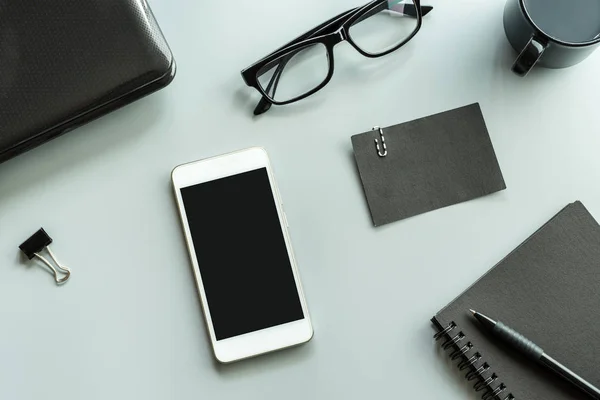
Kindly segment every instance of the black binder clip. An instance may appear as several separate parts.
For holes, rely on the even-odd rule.
[[[70,277],[71,272],[70,269],[63,265],[61,265],[51,250],[49,246],[53,241],[43,228],[41,228],[18,247],[29,259],[37,258],[53,271],[55,280],[58,285],[65,283]],[[40,254],[44,249],[47,251],[56,266],[56,268],[44,257]],[[64,276],[60,279],[57,269],[58,268]]]

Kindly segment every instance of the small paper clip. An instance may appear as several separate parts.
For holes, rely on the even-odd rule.
[[[70,277],[71,273],[70,269],[63,265],[61,265],[51,250],[49,246],[53,241],[51,237],[47,234],[43,228],[40,229],[19,246],[20,250],[30,259],[37,258],[53,271],[55,280],[57,285],[60,285],[66,282]],[[44,249],[46,250],[54,262],[57,268],[55,268],[47,259],[40,254]],[[58,268],[65,276],[59,278]]]
[[[378,139],[375,139],[375,141],[377,153],[380,157],[386,157],[388,153],[387,148],[387,146],[385,142],[385,138],[382,127],[377,126],[372,129],[374,131],[378,129],[381,140],[383,150],[382,154]]]

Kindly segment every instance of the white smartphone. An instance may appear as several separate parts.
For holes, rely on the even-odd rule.
[[[215,356],[218,361],[227,363],[307,342],[312,338],[313,331],[287,229],[287,221],[266,151],[261,148],[251,148],[232,153],[179,166],[172,172],[172,181],[205,318]]]

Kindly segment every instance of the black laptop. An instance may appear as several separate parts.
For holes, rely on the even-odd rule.
[[[146,1],[142,0],[54,0],[50,1],[0,0],[0,163],[60,135],[84,123],[140,98],[169,84],[175,75],[175,62],[167,43]]]

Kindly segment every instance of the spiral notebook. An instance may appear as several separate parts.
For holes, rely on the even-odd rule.
[[[600,386],[600,261],[600,227],[580,201],[566,207],[462,294],[435,315],[432,321],[438,331],[437,338],[463,375],[485,399],[526,399],[530,400],[585,399],[589,398],[555,375],[508,347],[492,339],[481,330],[468,311],[470,307],[495,317],[531,339],[553,357],[596,386]]]

